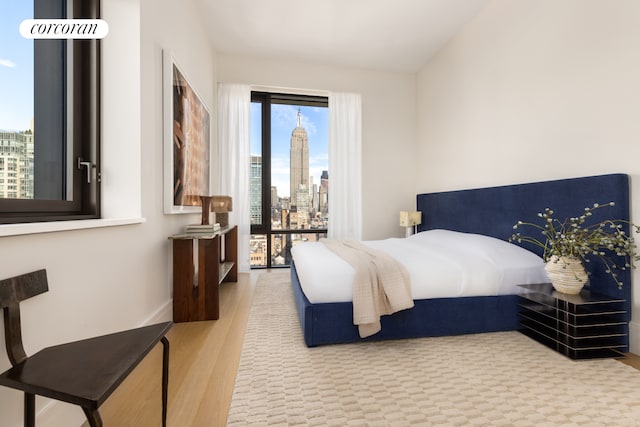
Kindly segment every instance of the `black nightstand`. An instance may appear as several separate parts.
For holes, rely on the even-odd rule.
[[[555,291],[551,284],[535,284],[531,285],[519,285],[524,291],[518,296],[520,329],[522,333],[572,359],[582,359],[616,357],[623,357],[628,345],[628,323],[626,319],[625,300],[594,293],[584,290],[578,295],[568,295]]]

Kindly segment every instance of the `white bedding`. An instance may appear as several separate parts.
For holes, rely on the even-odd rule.
[[[548,282],[542,259],[533,253],[516,245],[487,236],[443,230],[430,230],[405,238],[396,238],[362,242],[367,245],[386,252],[405,266],[410,275],[413,300],[435,298],[471,296],[505,295],[518,293],[516,285]],[[352,284],[355,273],[352,267],[320,242],[307,242],[294,246],[291,251],[302,289],[311,303],[342,302],[352,301]]]

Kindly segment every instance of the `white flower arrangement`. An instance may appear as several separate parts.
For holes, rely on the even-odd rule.
[[[605,264],[607,273],[614,279],[620,289],[623,285],[615,271],[635,268],[634,261],[640,259],[636,254],[634,238],[624,231],[624,224],[634,228],[636,233],[640,233],[640,227],[628,221],[607,219],[595,224],[584,225],[594,210],[615,205],[613,201],[606,204],[595,204],[590,208],[585,208],[584,213],[577,217],[566,218],[563,222],[553,218],[554,210],[547,208],[537,216],[543,220],[543,225],[519,221],[512,228],[517,229],[526,226],[539,230],[543,238],[523,235],[519,232],[512,235],[508,241],[520,243],[527,242],[544,249],[543,258],[545,262],[562,257],[578,259],[586,263],[590,262],[588,257],[595,256]],[[613,260],[612,254],[622,258],[622,262]]]

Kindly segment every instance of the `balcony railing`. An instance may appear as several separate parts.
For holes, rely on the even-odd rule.
[[[306,229],[302,230],[296,229],[294,230],[274,230],[272,233],[252,235],[250,241],[250,265],[252,269],[263,268],[276,268],[289,267],[291,264],[291,248],[298,244],[305,242],[313,242],[327,236],[327,229]]]

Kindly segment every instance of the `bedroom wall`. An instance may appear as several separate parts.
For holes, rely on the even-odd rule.
[[[110,187],[124,175],[131,179],[129,186],[135,188],[122,200],[107,200],[106,210],[114,218],[124,211],[138,218],[127,218],[131,225],[33,234],[0,238],[0,257],[3,261],[1,279],[41,268],[47,268],[50,291],[23,304],[23,335],[26,352],[31,354],[46,346],[134,327],[171,317],[171,249],[167,236],[181,230],[184,225],[197,219],[199,215],[163,215],[161,47],[172,48],[192,82],[209,105],[215,100],[215,54],[206,37],[194,1],[148,0],[102,0],[103,17],[110,25],[110,34],[103,42],[104,59],[103,64],[103,117],[104,185]],[[37,426],[79,426],[86,420],[79,407],[37,398]],[[0,391],[0,426],[22,426],[23,395],[1,386]],[[0,351],[0,372],[11,366],[4,351]],[[124,202],[130,206],[113,209]]]
[[[220,82],[231,83],[240,83],[271,87],[360,93],[362,97],[363,213],[363,239],[378,239],[404,235],[404,229],[398,226],[399,211],[412,209],[415,205],[414,182],[417,170],[415,136],[416,120],[415,74],[384,72],[267,59],[249,58],[218,53],[218,77]]]
[[[640,119],[640,2],[633,0],[608,1],[604,0],[493,0],[447,45],[418,73],[418,155],[420,162],[417,191],[437,191],[619,172],[631,174],[633,222],[640,223]],[[634,273],[634,313],[631,328],[632,351],[640,355],[640,274]]]

